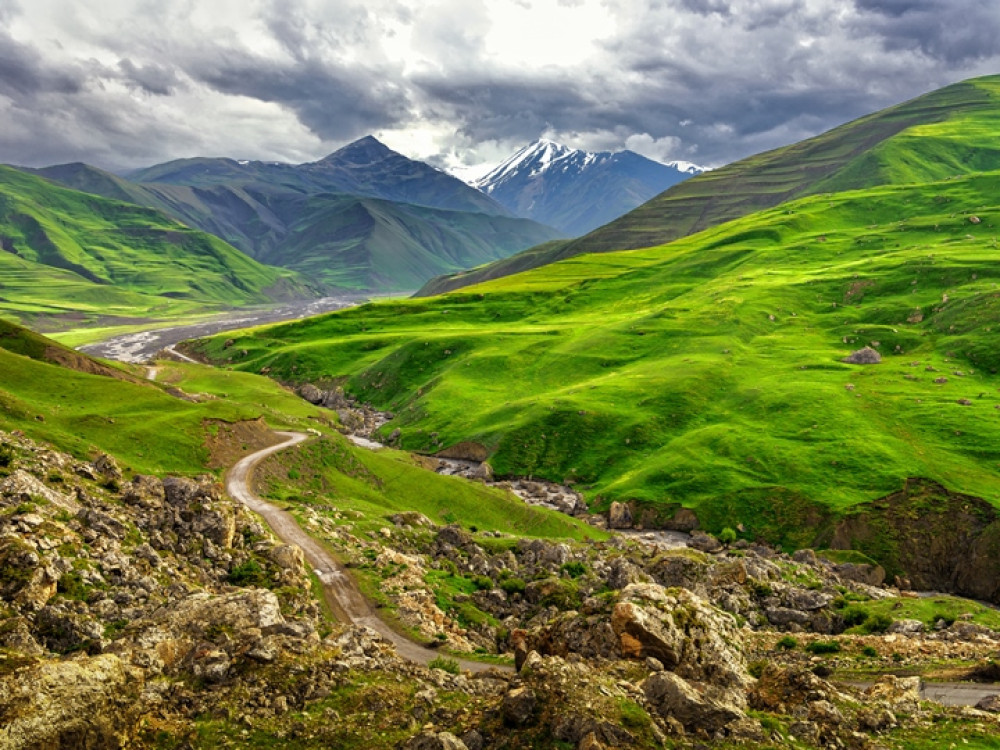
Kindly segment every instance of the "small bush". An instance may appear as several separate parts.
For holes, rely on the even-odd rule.
[[[14,452],[11,446],[5,444],[0,446],[0,467],[9,467],[13,461],[14,457]]]
[[[887,614],[871,614],[865,621],[862,626],[862,630],[866,633],[883,633],[887,631],[894,621],[892,617]]]
[[[861,650],[861,654],[866,657],[870,658],[874,658],[878,656],[878,652],[873,646],[867,645],[869,646],[864,646]]]
[[[488,590],[493,588],[493,581],[488,576],[482,575],[475,575],[472,580],[473,584],[477,590]]]
[[[256,560],[251,559],[235,566],[228,575],[227,579],[231,584],[239,586],[264,586],[269,582],[265,571]]]
[[[756,660],[748,664],[748,671],[750,675],[757,679],[760,679],[767,665],[767,660]]]
[[[456,675],[460,673],[460,667],[458,661],[452,658],[442,657],[437,657],[429,662],[428,666],[433,669],[439,669],[448,673]]]
[[[755,596],[762,599],[769,597],[773,594],[773,589],[766,583],[754,580],[750,582],[752,590]]]
[[[525,582],[523,579],[516,577],[509,577],[500,582],[500,588],[508,594],[523,594],[526,586]]]
[[[817,655],[837,653],[841,651],[841,647],[839,643],[835,641],[815,641],[806,645],[805,650],[810,653]]]
[[[572,578],[578,578],[587,572],[587,567],[585,563],[578,561],[574,561],[563,564],[560,570]]]
[[[868,612],[861,608],[857,607],[848,607],[843,610],[842,615],[845,627],[852,627],[862,625],[870,618]]]
[[[793,650],[797,648],[799,644],[798,640],[791,636],[787,635],[779,639],[776,644],[777,648],[784,650]]]
[[[737,540],[737,533],[732,527],[724,527],[718,535],[718,540],[723,544],[729,546]]]

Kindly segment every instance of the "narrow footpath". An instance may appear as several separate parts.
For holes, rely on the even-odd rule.
[[[426,665],[435,658],[448,655],[415,643],[396,632],[380,618],[362,593],[346,568],[329,553],[321,544],[302,529],[292,515],[257,496],[252,490],[253,469],[266,457],[304,441],[309,435],[291,432],[278,432],[286,441],[256,452],[244,458],[232,467],[226,478],[226,489],[230,495],[264,518],[274,533],[285,543],[299,546],[322,584],[324,596],[337,618],[344,622],[371,628],[393,643],[401,656],[411,661]],[[511,672],[511,668],[457,658],[462,669],[474,672],[484,671],[491,668]]]

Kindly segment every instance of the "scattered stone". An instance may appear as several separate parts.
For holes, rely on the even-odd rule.
[[[866,346],[861,349],[853,352],[849,355],[841,360],[845,363],[867,365],[881,363],[882,359],[881,354],[869,346]]]

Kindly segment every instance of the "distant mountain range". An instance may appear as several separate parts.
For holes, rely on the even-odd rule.
[[[394,152],[369,135],[316,162],[298,165],[219,158],[180,159],[133,172],[123,178],[84,164],[63,165],[30,171],[70,188],[157,209],[186,224],[219,237],[258,261],[299,271],[327,287],[346,290],[403,291],[415,289],[431,277],[487,263],[560,236],[556,229],[514,216],[498,202],[452,176]]]
[[[483,177],[470,183],[513,213],[555,227],[567,236],[579,236],[619,217],[681,181],[705,171],[703,167],[684,162],[659,163],[631,151],[590,153],[543,139],[523,148]]]
[[[48,180],[6,167],[0,167],[0,315],[29,322],[35,327],[52,330],[70,326],[90,325],[151,316],[159,317],[289,299],[320,296],[324,289],[292,271],[264,266],[212,235],[185,226],[156,210],[57,186]],[[109,188],[118,184],[111,180],[104,184]]]

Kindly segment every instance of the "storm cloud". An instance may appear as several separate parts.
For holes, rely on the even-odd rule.
[[[68,0],[0,1],[0,161],[35,166],[76,159],[119,170],[184,156],[213,155],[294,161],[314,160],[370,132],[401,152],[449,169],[493,162],[542,135],[588,150],[633,148],[659,160],[682,159],[713,166],[804,138],[859,116],[958,80],[1000,71],[1000,7],[969,0],[441,0],[177,0],[106,0],[92,9]]]

